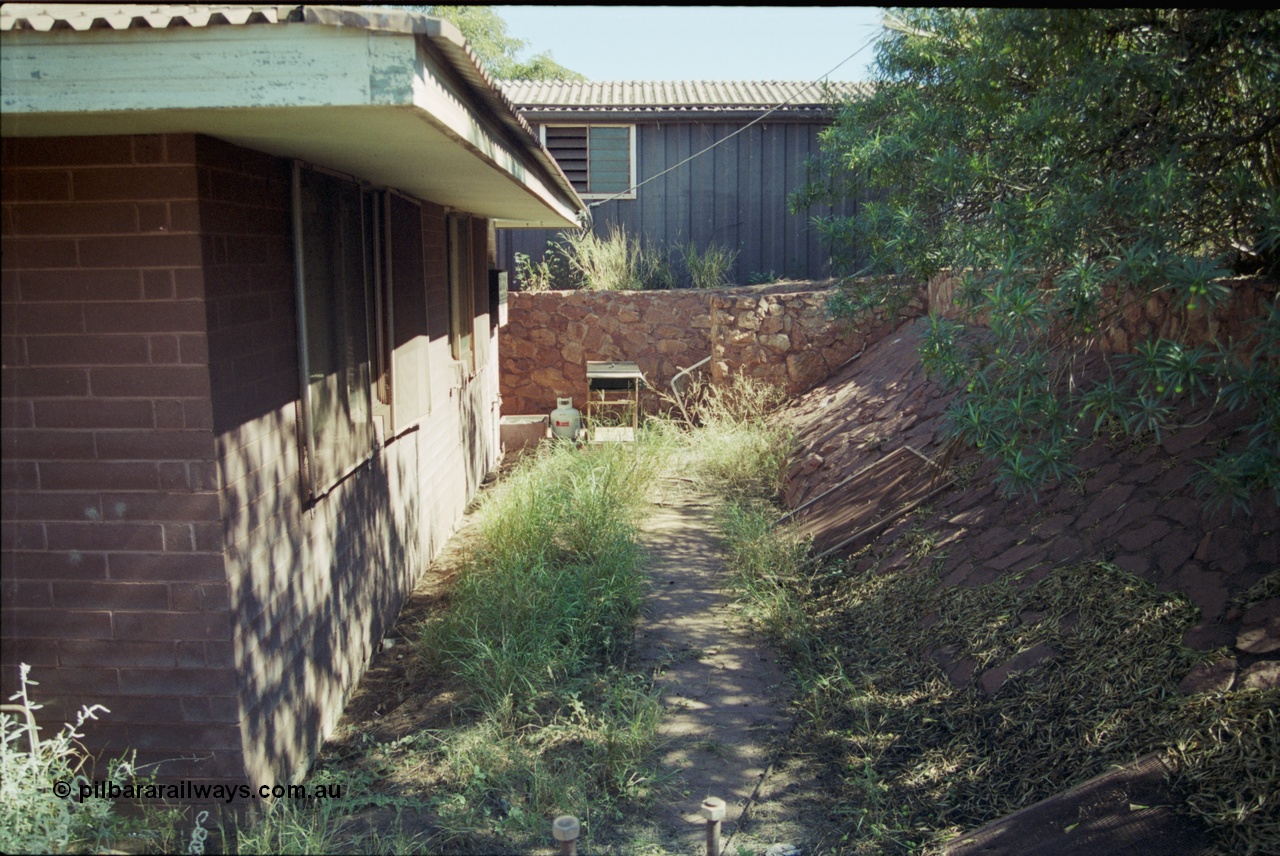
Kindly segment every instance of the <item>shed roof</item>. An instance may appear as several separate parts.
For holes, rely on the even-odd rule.
[[[275,154],[306,159],[516,225],[564,226],[585,208],[565,175],[481,64],[456,27],[444,20],[396,8],[293,5],[6,4],[0,7],[5,87],[1,104],[4,136],[44,136],[194,131],[205,133]],[[372,43],[362,69],[357,51],[347,51],[347,67],[323,60],[335,40],[311,38],[321,30],[402,40],[405,50]],[[157,40],[191,42],[198,36],[202,51],[156,53]],[[294,57],[296,69],[275,52],[287,41],[311,46]],[[234,50],[218,33],[245,33]],[[244,59],[276,55],[276,62],[247,63]],[[249,39],[251,33],[274,33],[271,39]],[[233,64],[226,69],[211,67],[217,58]],[[422,163],[426,152],[436,159],[429,170]]]
[[[777,107],[779,113],[827,111],[833,102],[866,96],[871,90],[871,84],[843,81],[817,82],[791,81],[556,81],[503,80],[498,82],[510,101],[526,113],[647,113],[658,114],[762,111]]]

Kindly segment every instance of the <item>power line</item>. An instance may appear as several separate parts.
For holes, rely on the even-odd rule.
[[[737,136],[794,100],[804,90],[797,90],[793,95],[768,110],[739,129],[674,165],[610,197],[589,203],[589,209],[631,194],[640,187],[681,167]],[[811,82],[813,86],[822,84],[836,71],[876,41],[879,35],[875,33],[852,53],[823,75]]]

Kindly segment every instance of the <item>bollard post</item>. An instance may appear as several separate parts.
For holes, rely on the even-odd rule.
[[[707,819],[706,834],[706,856],[720,856],[721,844],[721,824],[726,812],[726,804],[722,799],[715,797],[708,797],[703,802],[700,809],[700,814]]]
[[[580,826],[578,819],[574,816],[564,815],[556,818],[553,822],[553,837],[560,842],[560,850],[561,856],[576,856],[577,850],[577,840],[579,836]]]

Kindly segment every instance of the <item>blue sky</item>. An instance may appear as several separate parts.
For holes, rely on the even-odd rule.
[[[830,76],[837,80],[868,80],[873,48],[868,44],[881,29],[879,7],[846,7],[494,6],[508,25],[508,34],[530,42],[525,57],[549,50],[557,62],[594,80],[814,80],[826,74],[860,48],[867,46]]]

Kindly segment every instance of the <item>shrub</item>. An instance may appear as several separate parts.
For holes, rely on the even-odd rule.
[[[1231,295],[1225,275],[1280,275],[1280,175],[1277,136],[1280,12],[1242,9],[916,9],[890,14],[878,51],[874,94],[842,105],[795,207],[858,197],[854,211],[818,217],[815,223],[841,272],[904,275],[918,282],[951,270],[960,281],[955,300],[966,319],[986,322],[985,332],[936,322],[926,357],[960,392],[949,415],[953,429],[999,462],[1005,488],[1025,491],[1072,473],[1071,458],[1107,420],[1156,435],[1194,417],[1199,401],[1242,411],[1249,422],[1248,448],[1197,462],[1210,495],[1244,509],[1264,489],[1280,495],[1280,315],[1272,305],[1258,315],[1254,341],[1193,346],[1188,331]],[[1159,306],[1180,328],[1094,370],[1089,361],[1100,342],[1127,340],[1126,318],[1146,306]],[[852,311],[908,298],[899,282],[864,279],[844,305]]]
[[[101,843],[107,836],[112,819],[112,803],[104,798],[73,799],[71,795],[78,795],[80,784],[88,782],[82,771],[87,759],[75,743],[82,735],[78,729],[98,714],[110,712],[100,705],[86,706],[79,712],[75,725],[67,724],[51,738],[42,741],[34,713],[43,707],[29,699],[28,688],[39,684],[29,679],[30,665],[20,664],[20,690],[9,699],[19,703],[5,706],[5,712],[0,713],[0,853],[64,852],[74,845]],[[111,778],[122,785],[131,772],[129,765],[117,762],[111,769]],[[55,787],[68,789],[61,793],[55,792]]]
[[[728,284],[728,274],[732,269],[739,252],[712,242],[702,252],[691,242],[678,248],[692,287],[699,289],[717,288]]]

